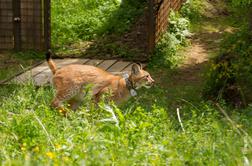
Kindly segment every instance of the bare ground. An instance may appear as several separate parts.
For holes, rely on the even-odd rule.
[[[168,104],[172,109],[176,108],[180,106],[182,102],[188,101],[193,102],[201,101],[201,93],[204,86],[205,77],[209,69],[211,56],[212,57],[219,53],[219,46],[221,41],[226,33],[232,33],[234,29],[228,23],[227,18],[228,14],[224,8],[220,8],[217,3],[216,5],[217,0],[213,0],[208,2],[211,7],[209,7],[203,20],[196,25],[196,28],[194,28],[193,34],[190,40],[190,46],[186,48],[180,53],[185,57],[183,61],[178,68],[167,75],[167,74],[161,72],[161,77],[168,77],[167,81],[161,78],[158,78],[158,82],[160,82],[163,87],[167,89],[168,97],[167,95]]]

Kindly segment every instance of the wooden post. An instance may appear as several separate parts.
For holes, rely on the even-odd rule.
[[[148,54],[152,54],[153,51],[155,46],[155,17],[154,8],[154,4],[153,0],[149,0],[148,7],[148,16],[147,16],[149,21],[148,22],[148,26],[147,30],[148,34],[148,44],[147,42],[148,46]]]
[[[21,49],[21,24],[20,24],[22,20],[21,19],[21,14],[20,10],[21,6],[20,4],[20,0],[14,0],[12,1],[13,3],[13,23],[14,29],[13,27],[14,41],[14,48],[16,51],[20,51]]]
[[[51,50],[51,0],[44,0],[44,32],[45,44],[45,48],[47,52],[50,48]]]

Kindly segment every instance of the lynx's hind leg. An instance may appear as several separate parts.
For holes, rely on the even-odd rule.
[[[57,89],[56,95],[53,100],[51,104],[51,106],[55,108],[59,108],[62,107],[63,102],[67,101],[73,98],[78,94],[80,93],[80,91],[81,87],[76,85],[77,86],[72,86],[69,88],[60,89],[60,90]]]

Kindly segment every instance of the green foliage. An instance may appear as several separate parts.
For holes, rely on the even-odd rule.
[[[192,21],[198,21],[202,16],[203,11],[204,13],[204,1],[200,0],[187,0],[183,5],[180,12],[183,16],[183,17],[187,17],[188,18]]]
[[[181,16],[177,13],[173,12],[170,13],[169,22],[169,32],[175,36],[178,41],[179,39],[179,44],[184,45],[186,44],[186,37],[190,36],[189,28],[190,22],[187,18]]]
[[[204,96],[213,100],[224,100],[230,104],[237,107],[246,106],[252,101],[251,94],[251,88],[248,88],[252,85],[251,79],[252,77],[251,72],[252,58],[251,54],[252,49],[251,44],[251,30],[249,30],[249,15],[250,1],[241,0],[233,1],[231,0],[226,2],[227,8],[229,22],[232,23],[235,28],[232,33],[226,33],[225,37],[222,41],[220,45],[220,51],[216,57],[212,61],[205,88]]]
[[[98,1],[90,0],[78,0],[74,1],[70,0],[52,0],[52,42],[55,47],[64,47],[64,45],[71,44],[80,41],[84,41],[91,40],[101,36],[105,34],[112,33],[119,34],[126,31],[129,27],[136,16],[140,14],[143,10],[144,5],[143,1],[139,2],[125,0],[124,4],[120,4],[120,1],[116,0],[102,0]]]
[[[248,98],[250,101],[249,96],[245,97],[244,94],[248,93],[248,87],[252,84],[251,80],[252,76],[251,72],[252,70],[252,48],[250,42],[251,42],[250,33],[247,29],[243,29],[240,31],[235,33],[228,36],[222,43],[222,47],[221,51],[220,56],[216,57],[213,62],[210,70],[209,77],[206,88],[205,95],[220,99],[223,98],[234,104],[237,104],[236,98],[239,98],[239,102],[245,102],[246,104],[245,98]],[[231,91],[233,87],[233,92]]]
[[[248,149],[243,149],[245,136],[237,134],[236,130],[229,125],[220,115],[210,103],[198,103],[197,105],[185,104],[180,108],[180,113],[185,130],[185,132],[182,131],[176,116],[168,109],[163,101],[167,101],[166,94],[163,90],[157,87],[153,89],[153,94],[144,93],[135,101],[127,103],[127,106],[119,108],[110,103],[110,108],[104,103],[100,103],[98,107],[94,107],[87,99],[80,109],[75,112],[70,111],[67,118],[64,117],[48,106],[53,94],[52,88],[36,88],[31,84],[16,88],[13,92],[14,87],[9,87],[11,92],[0,97],[0,111],[1,115],[0,120],[0,161],[2,165],[22,165],[26,164],[35,165],[79,165],[83,164],[92,165],[139,165],[143,164],[150,165],[221,165],[242,165],[245,157],[251,159],[251,154],[250,143]],[[236,120],[240,126],[251,129],[251,119],[242,114],[232,114],[232,119]],[[149,100],[158,95],[159,100]],[[252,112],[251,107],[243,112]],[[148,105],[144,104],[147,100]],[[245,150],[246,154],[242,153]]]
[[[157,65],[166,66],[170,68],[174,68],[178,63],[181,58],[182,57],[179,57],[177,53],[179,49],[187,44],[186,39],[190,34],[189,30],[189,26],[190,24],[189,20],[185,18],[180,16],[179,13],[176,13],[172,11],[170,14],[169,21],[169,26],[167,32],[165,32],[156,46],[152,62],[153,62]]]
[[[246,6],[252,4],[252,1],[250,0],[228,0],[232,2],[231,3],[235,6]]]

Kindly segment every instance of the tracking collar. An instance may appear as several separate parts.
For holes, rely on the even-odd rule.
[[[135,88],[133,82],[129,80],[129,75],[128,74],[124,74],[123,77],[125,80],[127,89],[128,89],[131,95],[132,97],[133,95],[133,97],[137,95],[136,89]]]

